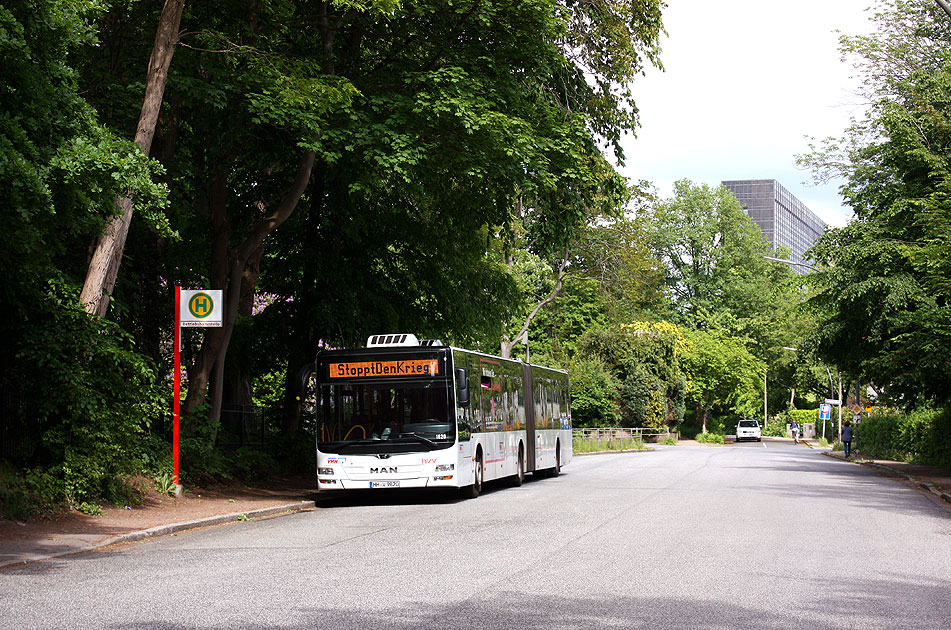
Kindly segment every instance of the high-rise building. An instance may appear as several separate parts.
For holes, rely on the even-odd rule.
[[[763,233],[775,249],[781,246],[786,246],[791,249],[790,260],[807,265],[811,263],[803,255],[824,231],[826,224],[820,219],[806,206],[774,179],[757,179],[755,180],[731,180],[721,181],[722,185],[733,193],[752,220],[759,226]],[[792,268],[804,273],[808,268],[796,265]]]

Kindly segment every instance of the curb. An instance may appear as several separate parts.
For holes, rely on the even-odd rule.
[[[256,518],[275,517],[309,510],[316,508],[315,501],[311,500],[243,512],[233,513],[208,517],[166,525],[162,525],[139,531],[120,534],[103,540],[97,543],[68,550],[1,564],[0,568],[19,566],[50,559],[92,551],[115,545],[136,542],[189,530],[235,522],[251,521]]]
[[[888,472],[894,475],[905,479],[911,482],[917,487],[933,494],[947,503],[951,505],[951,495],[939,489],[932,484],[919,481],[913,477],[887,465],[872,461],[867,461],[847,459],[833,455],[826,451],[823,455],[840,461],[858,464]]]
[[[646,448],[644,449],[631,449],[615,450],[595,451],[580,453],[572,453],[572,457],[580,457],[596,455],[628,453],[650,452],[656,450],[652,448]]]
[[[297,503],[237,513],[209,517],[167,525],[158,526],[144,530],[118,535],[99,544],[94,548],[129,542],[133,542],[188,530],[234,522],[252,520],[257,517],[264,517],[281,515],[285,513],[293,513],[315,508],[315,501],[302,501]]]

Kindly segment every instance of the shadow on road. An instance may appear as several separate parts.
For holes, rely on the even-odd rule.
[[[475,593],[461,603],[437,607],[415,601],[409,596],[401,606],[374,608],[371,601],[359,609],[340,607],[308,607],[305,601],[294,613],[295,622],[280,625],[290,629],[350,630],[360,628],[379,630],[418,630],[422,628],[441,628],[446,630],[497,629],[537,630],[615,628],[686,628],[702,630],[807,628],[814,630],[853,628],[944,630],[951,626],[951,611],[946,603],[951,583],[926,579],[912,581],[905,576],[888,576],[844,583],[828,582],[820,585],[823,595],[814,601],[798,601],[793,591],[787,603],[772,606],[773,612],[759,602],[755,591],[750,592],[749,603],[742,605],[728,603],[728,598],[713,591],[696,598],[639,596],[621,597],[611,593],[586,597],[550,592],[527,595],[522,592]],[[177,630],[193,626],[170,623],[157,617],[137,624],[121,625],[125,629],[139,628]],[[272,627],[263,624],[242,626],[250,629]],[[231,630],[231,625],[207,626]],[[796,576],[783,576],[793,584]]]

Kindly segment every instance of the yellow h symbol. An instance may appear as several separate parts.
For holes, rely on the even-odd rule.
[[[189,302],[189,309],[192,315],[197,318],[204,318],[211,314],[213,307],[213,302],[210,296],[204,293],[194,294]]]

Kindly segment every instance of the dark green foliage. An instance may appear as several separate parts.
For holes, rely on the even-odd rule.
[[[316,439],[311,426],[305,426],[301,430],[295,433],[284,433],[273,440],[269,445],[269,453],[272,459],[276,462],[278,467],[277,472],[281,474],[310,474],[316,469],[316,450],[315,445]]]
[[[573,426],[584,427],[619,426],[619,411],[618,407],[619,385],[615,376],[601,360],[594,358],[575,361],[568,370],[572,387],[571,409]]]
[[[947,410],[921,409],[907,414],[875,412],[856,426],[854,443],[863,456],[939,466],[951,469],[951,411]]]
[[[181,484],[198,485],[227,480],[232,478],[232,471],[226,454],[219,449],[205,437],[187,437],[180,440],[180,469],[179,478]]]
[[[653,324],[644,322],[588,331],[579,342],[579,358],[589,361],[588,374],[599,361],[611,377],[578,382],[573,381],[573,386],[581,392],[574,395],[599,402],[591,407],[602,410],[607,406],[608,386],[613,389],[617,416],[622,427],[658,427],[677,424],[683,419],[684,407],[685,379],[681,372],[677,354],[678,333],[676,327],[669,324]],[[599,410],[600,417],[604,418],[604,412]]]
[[[271,477],[278,472],[278,463],[271,454],[260,450],[248,447],[240,447],[230,457],[232,468],[236,477],[245,480],[259,480]]]
[[[0,301],[5,307],[0,326],[0,405],[4,456],[19,466],[31,467],[22,488],[31,505],[45,510],[54,501],[83,502],[86,498],[117,495],[116,479],[130,471],[130,459],[146,429],[159,417],[154,406],[160,391],[156,366],[139,354],[131,337],[114,323],[91,321],[78,306],[78,293],[85,271],[87,247],[116,208],[116,194],[130,191],[148,221],[168,233],[167,224],[150,210],[161,206],[165,189],[151,181],[159,169],[131,144],[100,125],[95,112],[78,94],[78,75],[69,62],[76,53],[94,42],[94,6],[49,0],[4,3],[0,10],[0,155],[0,210],[5,221],[0,236]]]
[[[530,347],[533,362],[540,362],[553,365],[566,365],[577,354],[579,341],[585,332],[591,329],[605,327],[608,323],[608,304],[597,281],[591,278],[581,277],[569,277],[565,281],[562,293],[547,307],[539,312],[530,329]]]
[[[266,234],[246,270],[244,296],[226,364],[225,402],[265,404],[266,447],[230,452],[214,445],[222,436],[214,419],[197,423],[195,439],[182,442],[182,477],[186,482],[261,475],[313,467],[313,437],[287,421],[283,386],[323,340],[334,345],[361,345],[369,333],[400,330],[493,348],[522,300],[507,261],[514,232],[525,229],[522,245],[542,261],[575,238],[591,216],[618,215],[629,191],[597,144],[606,141],[620,157],[618,139],[637,124],[628,84],[648,63],[657,63],[661,2],[560,3],[548,0],[482,2],[476,9],[441,0],[398,4],[390,0],[322,3],[186,4],[182,43],[176,51],[150,157],[131,144],[142,99],[142,84],[160,5],[144,2],[104,5],[48,0],[12,1],[0,6],[0,185],[5,228],[0,237],[0,265],[7,271],[0,285],[6,316],[0,323],[0,406],[4,457],[15,465],[8,503],[45,506],[66,499],[93,511],[96,499],[122,499],[125,475],[169,471],[171,286],[220,288],[230,258],[283,199],[308,151],[316,155],[307,186],[289,220]],[[135,212],[107,322],[89,318],[76,305],[90,246],[125,194],[133,197]],[[604,323],[605,304],[589,307],[591,284],[580,281],[571,287],[543,353],[569,358],[585,328]],[[183,341],[183,364],[193,370],[212,332],[188,331]],[[264,292],[274,298],[264,313],[252,314],[249,303]],[[601,392],[591,413],[613,414]],[[210,405],[198,403],[195,417],[204,418]]]
[[[33,326],[25,332],[18,357],[20,371],[7,384],[8,390],[23,406],[19,408],[41,432],[42,439],[34,451],[22,453],[22,461],[45,464],[63,484],[63,496],[70,501],[114,495],[112,483],[116,477],[137,472],[146,433],[165,405],[164,388],[158,384],[157,370],[135,351],[130,339],[111,322],[91,320],[80,307],[50,296],[34,312]]]
[[[622,410],[622,426],[658,428],[663,425],[665,420],[665,389],[660,379],[640,366],[639,366],[628,373],[620,389],[620,397],[624,404]]]
[[[831,231],[815,246],[815,258],[826,266],[814,279],[819,292],[812,302],[821,319],[814,341],[821,356],[864,382],[873,382],[886,399],[905,408],[951,403],[951,363],[947,350],[951,337],[951,272],[948,235],[951,228],[951,108],[951,72],[947,52],[951,38],[948,17],[935,3],[887,2],[875,17],[876,31],[866,36],[842,37],[842,52],[852,55],[864,76],[870,106],[864,117],[847,130],[846,137],[803,159],[821,174],[843,177],[843,194],[857,217],[847,227]]]

